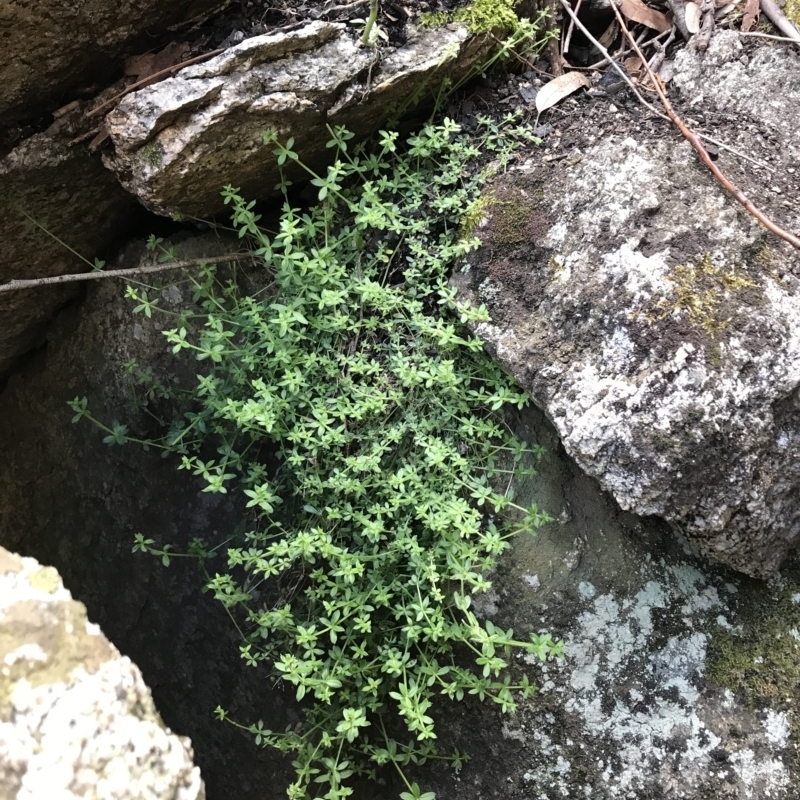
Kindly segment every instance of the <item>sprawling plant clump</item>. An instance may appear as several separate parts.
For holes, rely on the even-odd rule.
[[[189,352],[205,365],[185,411],[156,445],[180,455],[182,467],[205,479],[208,492],[223,492],[238,480],[258,521],[227,553],[227,568],[208,578],[208,585],[240,626],[242,657],[292,685],[308,711],[302,727],[276,733],[259,723],[247,726],[259,742],[293,753],[297,780],[287,789],[290,798],[344,798],[353,792],[347,778],[391,762],[404,778],[406,800],[434,797],[407,778],[405,766],[437,756],[461,762],[461,754],[438,756],[430,710],[437,696],[458,700],[468,693],[492,700],[508,711],[515,709],[515,693],[531,693],[527,678],[513,684],[507,668],[513,647],[547,658],[561,649],[547,634],[520,640],[470,611],[471,597],[490,588],[489,574],[515,531],[534,531],[547,517],[534,506],[517,511],[517,525],[501,527],[495,515],[512,505],[511,477],[522,470],[524,454],[538,451],[510,435],[499,416],[505,405],[525,406],[528,398],[497,368],[461,324],[468,319],[488,319],[487,310],[458,306],[447,280],[448,267],[479,243],[463,236],[460,221],[478,203],[480,186],[530,134],[510,117],[498,123],[482,119],[479,135],[469,138],[451,121],[427,126],[401,146],[395,133],[382,132],[377,150],[349,149],[347,130],[330,131],[337,158],[324,177],[311,173],[320,203],[307,212],[284,203],[278,232],[263,231],[253,207],[229,186],[224,194],[241,237],[250,239],[272,282],[259,296],[245,296],[233,281],[220,285],[212,265],[192,279],[203,317],[183,320],[165,334],[175,353]],[[271,131],[264,136],[282,163],[300,158]],[[174,552],[139,534],[135,548],[159,554],[168,563]],[[140,290],[128,289],[141,311],[152,314],[158,306]],[[110,443],[129,440],[126,426],[107,428]],[[196,541],[191,554],[204,560],[214,548]],[[91,417],[84,400],[75,400],[76,418]]]

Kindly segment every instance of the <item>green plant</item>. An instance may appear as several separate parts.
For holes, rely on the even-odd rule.
[[[240,236],[252,240],[273,284],[268,296],[248,296],[210,266],[191,279],[202,316],[185,315],[165,335],[174,353],[190,352],[202,365],[197,384],[161,439],[147,444],[180,455],[181,467],[206,480],[205,492],[224,492],[238,480],[254,515],[252,529],[227,549],[227,569],[207,575],[207,586],[229,610],[241,633],[241,657],[292,685],[307,711],[303,725],[283,732],[237,722],[262,743],[293,754],[296,779],[288,789],[289,798],[343,798],[351,794],[349,778],[392,763],[405,783],[402,800],[432,800],[406,774],[407,766],[440,757],[459,765],[465,756],[437,754],[431,708],[438,695],[458,701],[468,694],[492,700],[507,712],[534,690],[525,677],[515,682],[507,670],[514,647],[546,659],[562,649],[547,633],[521,639],[472,613],[471,597],[490,588],[490,572],[515,532],[534,531],[549,518],[534,505],[523,510],[514,504],[510,478],[527,471],[524,458],[541,452],[510,435],[499,414],[506,405],[523,406],[529,401],[461,326],[466,320],[488,320],[487,310],[459,305],[447,279],[448,267],[479,243],[459,234],[462,219],[479,203],[480,188],[532,134],[509,117],[499,122],[481,119],[479,136],[471,140],[450,120],[426,127],[399,146],[397,133],[381,132],[377,150],[350,149],[352,134],[337,126],[328,144],[338,155],[324,176],[309,171],[320,204],[304,212],[285,198],[278,232],[263,231],[253,205],[228,186],[223,193]],[[300,160],[291,140],[282,144],[271,130],[264,137],[282,164]],[[133,549],[155,553],[167,564],[177,553],[139,534]],[[157,313],[158,305],[141,290],[128,289],[140,313]],[[203,563],[224,545],[194,541],[190,554]],[[72,402],[76,417],[93,419],[83,398]],[[105,441],[125,442],[128,430],[114,425]],[[513,508],[521,517],[513,524],[496,516]],[[143,382],[148,374],[132,363],[130,373]]]
[[[390,119],[397,123],[407,109],[415,106],[432,94],[434,109],[442,109],[448,98],[464,85],[479,76],[483,77],[493,68],[513,58],[527,64],[527,58],[539,52],[549,40],[558,34],[547,25],[548,12],[542,10],[534,20],[525,18],[519,19],[513,11],[510,18],[504,9],[513,8],[506,0],[497,0],[499,16],[488,17],[497,20],[502,20],[502,25],[471,29],[472,33],[482,33],[493,39],[496,46],[488,56],[476,62],[472,68],[466,70],[456,82],[448,75],[442,76],[439,70],[445,69],[450,62],[458,58],[461,46],[455,41],[443,53],[436,70],[425,80],[419,82],[412,93],[399,105],[391,110]],[[447,23],[450,19],[444,11],[433,15],[423,15],[421,27],[431,27]],[[506,31],[505,39],[497,39],[492,31]],[[471,12],[474,6],[469,6],[461,12]],[[470,22],[465,17],[457,21]]]

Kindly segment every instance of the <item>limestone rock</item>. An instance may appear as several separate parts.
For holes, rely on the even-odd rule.
[[[138,668],[115,649],[96,626],[88,622],[83,604],[74,601],[55,570],[0,548],[0,789],[3,798],[95,798],[101,800],[204,800],[205,792],[199,769],[193,765],[190,740],[172,734],[162,723]]]
[[[69,94],[97,80],[105,69],[109,83],[115,79],[114,71],[119,70],[125,57],[135,52],[137,47],[145,50],[152,46],[152,36],[170,24],[195,15],[202,8],[223,5],[222,0],[176,0],[166,3],[155,0],[122,0],[113,4],[100,0],[88,0],[77,3],[72,0],[28,0],[24,2],[5,2],[0,5],[0,51],[3,55],[0,71],[0,117],[7,123],[24,116],[41,116],[43,111],[52,111],[60,105],[73,99]]]
[[[474,329],[498,359],[532,395],[557,428],[567,451],[627,509],[641,515],[659,515],[683,531],[704,553],[753,576],[773,574],[800,532],[800,256],[785,243],[770,235],[714,181],[685,141],[649,136],[640,129],[620,137],[585,134],[587,146],[565,162],[537,163],[535,155],[524,167],[496,181],[479,234],[485,245],[454,280],[463,299],[487,304],[493,320]],[[763,149],[776,168],[768,178],[775,191],[767,191],[757,169],[721,152],[720,163],[784,228],[800,230],[798,208],[780,202],[781,183],[793,191],[791,134],[800,128],[800,109],[796,54],[756,57],[764,82],[785,86],[788,97],[759,105],[752,99],[737,50],[723,39],[705,58],[684,55],[685,73],[678,64],[676,84],[706,88],[705,102],[738,110],[714,133],[747,153],[758,153],[764,127],[788,145]],[[733,101],[739,87],[746,97]]]
[[[105,118],[115,152],[105,162],[116,173],[122,184],[148,208],[160,214],[204,216],[223,210],[221,190],[227,183],[240,188],[246,197],[259,198],[273,194],[280,177],[273,148],[262,144],[262,131],[274,127],[283,143],[292,136],[296,153],[312,168],[324,170],[329,134],[325,125],[344,125],[360,136],[376,131],[399,105],[432,81],[440,82],[447,74],[464,75],[490,45],[469,36],[464,26],[447,27],[410,35],[409,43],[376,61],[372,49],[361,47],[343,23],[311,22],[296,30],[251,37],[205,63],[185,68],[176,75],[128,95]],[[285,166],[289,179],[307,179],[307,173],[291,162]]]

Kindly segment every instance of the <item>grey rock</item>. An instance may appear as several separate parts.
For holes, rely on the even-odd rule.
[[[0,547],[0,665],[0,786],[4,798],[80,797],[89,800],[205,800],[205,791],[199,768],[194,765],[190,741],[165,729],[138,668],[116,650],[96,626],[88,622],[84,605],[73,600],[54,567],[43,567],[32,558],[22,558]]]
[[[192,16],[201,10],[223,5],[223,0],[176,0],[167,4],[156,0],[124,0],[111,4],[103,0],[87,0],[77,3],[72,0],[28,0],[24,2],[4,2],[0,7],[0,51],[3,55],[0,71],[0,116],[6,124],[25,116],[41,117],[43,111],[53,111],[60,105],[73,99],[69,94],[95,82],[105,72],[104,80],[109,84],[115,80],[125,57],[152,47],[152,35],[166,32],[166,26]]]
[[[447,74],[464,75],[490,45],[469,36],[464,26],[447,27],[411,35],[407,44],[376,61],[372,50],[360,46],[343,23],[312,22],[296,30],[251,37],[207,62],[182,69],[177,75],[126,96],[105,118],[114,146],[114,154],[106,157],[106,165],[116,173],[122,184],[148,208],[163,215],[207,216],[222,210],[221,189],[228,183],[240,188],[247,197],[260,198],[273,194],[280,177],[273,148],[262,144],[262,131],[274,127],[283,143],[292,136],[295,150],[310,167],[324,170],[329,134],[325,124],[346,126],[360,137],[376,131],[413,92],[440,82]],[[307,174],[294,163],[285,165],[289,179],[307,179]]]
[[[69,147],[69,136],[55,130],[33,135],[0,161],[0,284],[12,279],[31,279],[87,270],[87,265],[68,248],[91,260],[127,234],[136,218],[137,203],[123,190],[97,157],[93,157],[84,146]],[[42,343],[47,324],[56,310],[80,291],[75,284],[0,294],[0,381],[19,357]],[[25,213],[37,221],[49,234],[32,224]]]
[[[626,508],[640,515],[658,515],[680,529],[707,555],[754,576],[772,575],[800,533],[800,260],[795,250],[764,231],[704,169],[688,145],[643,135],[597,138],[588,130],[586,150],[562,166],[536,166],[536,160],[497,182],[479,234],[486,245],[454,279],[464,301],[487,304],[494,321],[474,328],[501,364],[515,376],[555,425],[568,452]],[[768,180],[792,182],[792,146],[760,149],[759,124],[772,125],[781,144],[800,126],[794,58],[764,55],[752,58],[772,70],[762,80],[786,86],[790,99],[756,103],[742,75],[742,108],[755,115],[770,107],[765,119],[741,112],[717,134],[747,153],[772,160],[777,169]],[[722,41],[698,68],[695,55],[682,57],[691,67],[683,86],[706,86],[705,102],[714,104],[719,84],[726,86],[719,101],[728,109],[733,103],[736,47]],[[750,165],[736,174],[742,188],[788,229],[800,230],[799,210],[764,192],[764,179]],[[730,159],[723,161],[729,171],[738,168]]]

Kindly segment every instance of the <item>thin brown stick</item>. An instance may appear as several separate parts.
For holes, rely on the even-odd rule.
[[[122,278],[177,269],[201,266],[210,264],[227,263],[235,261],[254,258],[252,253],[243,252],[226,254],[219,256],[186,260],[126,269],[106,270],[74,274],[69,274],[37,279],[13,280],[0,285],[0,293],[55,284],[113,278]]]
[[[668,116],[694,148],[703,162],[722,186],[741,204],[766,228],[800,251],[800,238],[782,228],[772,221],[757,207],[753,204],[741,190],[726,177],[710,157],[698,135],[685,124],[675,111],[667,96],[660,78],[650,69],[633,37],[627,28],[616,3],[612,0],[611,6],[619,22],[624,35],[631,43],[643,64]]]
[[[701,9],[702,19],[701,28],[694,40],[694,46],[697,51],[703,52],[707,49],[715,27],[715,0],[702,0]]]
[[[182,62],[154,73],[128,86],[125,90],[102,103],[85,114],[88,118],[96,115],[106,108],[114,104],[123,98],[128,94],[143,86],[154,79],[166,76],[183,68],[211,58],[224,52],[224,48],[211,51],[207,53]]]

